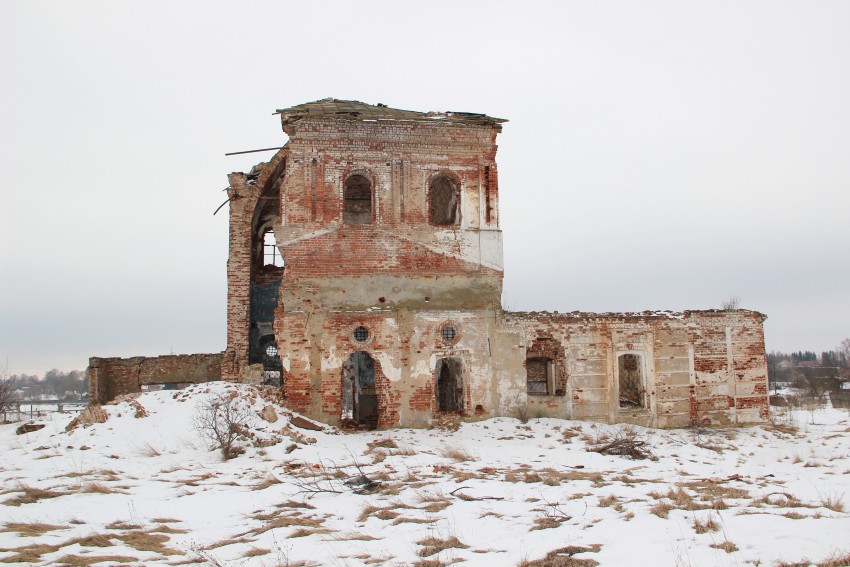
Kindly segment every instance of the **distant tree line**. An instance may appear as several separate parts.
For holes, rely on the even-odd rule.
[[[68,372],[64,372],[57,369],[53,369],[46,372],[43,377],[25,374],[13,374],[4,378],[14,384],[18,400],[57,399],[63,401],[78,401],[88,390],[88,379],[85,372],[77,370],[72,370]]]
[[[788,353],[773,351],[767,354],[768,372],[770,383],[795,383],[805,380],[810,382],[814,379],[824,379],[831,378],[837,381],[843,381],[850,380],[850,339],[845,339],[837,348],[818,354],[812,351],[799,351]]]

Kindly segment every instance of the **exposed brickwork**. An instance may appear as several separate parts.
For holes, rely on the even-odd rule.
[[[155,357],[107,358],[93,357],[89,359],[89,395],[90,403],[103,403],[111,400],[120,395],[140,392],[143,385],[185,383],[202,383],[221,379],[222,353],[213,354],[167,355]]]

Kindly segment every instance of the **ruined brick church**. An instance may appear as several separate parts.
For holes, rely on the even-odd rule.
[[[223,354],[90,359],[91,400],[101,401],[151,385],[220,379],[279,385],[289,407],[321,422],[363,428],[429,425],[448,415],[468,419],[545,416],[662,427],[759,422],[768,417],[767,380],[762,314],[746,310],[620,313],[508,312],[501,305],[503,271],[496,139],[505,120],[473,113],[408,111],[329,98],[277,111],[289,142],[268,162],[228,177],[230,248],[228,263],[227,348]]]

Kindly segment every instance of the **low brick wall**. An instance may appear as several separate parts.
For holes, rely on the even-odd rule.
[[[89,403],[105,403],[121,395],[140,392],[143,385],[178,383],[202,383],[221,379],[221,364],[223,353],[212,354],[166,355],[154,357],[106,358],[93,357],[89,359]]]

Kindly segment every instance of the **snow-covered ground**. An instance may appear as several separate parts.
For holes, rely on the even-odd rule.
[[[107,421],[64,431],[74,415],[54,414],[42,430],[16,436],[18,424],[0,425],[0,563],[43,565],[446,565],[590,565],[705,566],[790,564],[808,559],[815,563],[850,552],[850,417],[847,410],[800,411],[779,416],[777,424],[762,427],[662,431],[551,419],[495,419],[445,428],[346,433],[330,428],[316,432],[291,426],[289,412],[249,386],[208,384],[177,391],[151,392],[105,407]],[[245,453],[227,462],[200,437],[193,424],[196,406],[212,394],[235,395],[251,408],[253,440]],[[646,443],[656,460],[602,454],[587,450],[609,439]],[[280,418],[271,424],[256,414],[269,405]],[[377,484],[371,489],[345,482],[362,476]]]

